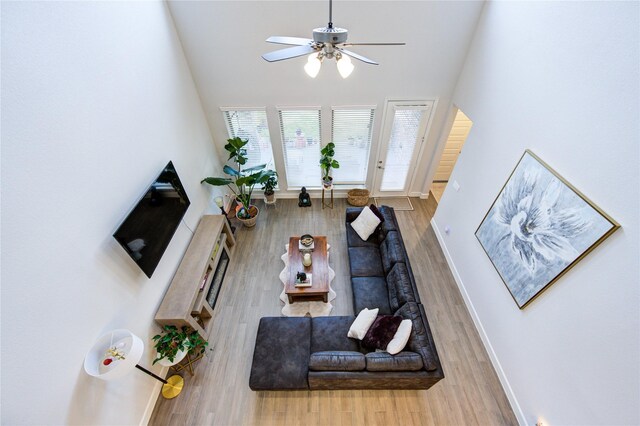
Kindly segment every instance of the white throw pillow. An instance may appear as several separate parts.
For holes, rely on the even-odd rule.
[[[398,353],[402,351],[406,345],[411,335],[412,323],[411,319],[404,319],[400,324],[392,340],[388,344],[386,349],[389,354],[393,355]]]
[[[362,240],[366,241],[375,230],[379,224],[380,220],[371,210],[369,206],[365,206],[359,216],[351,223],[352,227],[360,237]]]
[[[351,326],[348,332],[347,336],[355,339],[362,340],[371,326],[375,320],[378,314],[379,308],[371,309],[365,308],[360,312]]]

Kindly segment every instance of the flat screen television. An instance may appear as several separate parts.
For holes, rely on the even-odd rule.
[[[150,279],[189,206],[190,202],[173,164],[169,162],[115,232],[113,236]]]

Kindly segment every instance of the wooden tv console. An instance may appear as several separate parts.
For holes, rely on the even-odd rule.
[[[155,316],[155,321],[161,325],[188,326],[197,331],[203,339],[207,339],[209,331],[208,324],[212,317],[214,305],[221,287],[223,278],[231,258],[235,239],[224,215],[205,215],[201,219],[194,233],[193,237]]]

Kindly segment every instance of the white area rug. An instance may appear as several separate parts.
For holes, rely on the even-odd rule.
[[[299,317],[308,315],[312,317],[329,315],[333,308],[333,306],[330,302],[336,298],[336,294],[329,284],[328,304],[320,301],[302,302],[296,302],[290,305],[286,294],[284,286],[289,275],[288,254],[288,244],[285,244],[285,251],[281,258],[285,265],[284,269],[280,273],[279,277],[283,284],[283,289],[280,295],[280,300],[285,304],[281,311],[284,316],[290,317],[294,316]],[[335,271],[330,267],[328,267],[329,273],[329,282],[331,283],[335,277]],[[327,262],[329,259],[329,245],[327,245]]]
[[[399,211],[410,211],[414,210],[413,206],[409,198],[410,197],[378,197],[374,198],[376,206],[379,207],[382,205],[386,205],[391,207]]]

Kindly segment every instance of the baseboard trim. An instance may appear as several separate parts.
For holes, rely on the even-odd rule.
[[[434,218],[432,218],[430,222],[451,271],[476,328],[479,334],[506,395],[520,425],[528,425],[526,419],[498,358],[485,331],[481,321],[458,272],[452,257],[449,252],[444,239]]]

